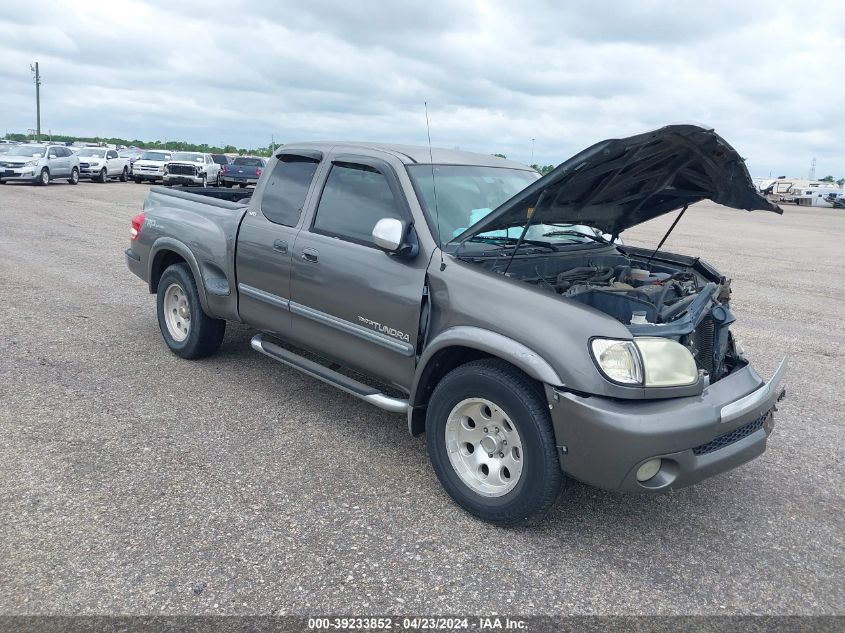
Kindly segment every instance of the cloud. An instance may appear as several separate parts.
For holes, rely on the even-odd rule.
[[[816,2],[811,12],[798,3],[665,1],[569,3],[539,0],[526,6],[497,0],[404,2],[313,0],[309,2],[230,0],[224,5],[198,1],[92,0],[86,3],[36,2],[9,4],[0,15],[0,130],[20,131],[34,127],[33,86],[28,64],[38,59],[43,73],[42,127],[60,133],[151,139],[177,138],[200,142],[255,146],[277,141],[332,138],[425,143],[424,100],[429,103],[434,144],[490,153],[500,152],[518,160],[534,162],[555,163],[601,139],[635,133],[673,122],[700,122],[713,126],[747,158],[753,174],[806,174],[813,156],[818,159],[817,173],[845,175],[843,155],[845,87],[838,76],[845,60],[845,6],[838,2]]]

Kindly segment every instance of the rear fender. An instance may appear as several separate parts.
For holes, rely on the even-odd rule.
[[[153,244],[150,251],[148,276],[150,293],[156,293],[159,278],[164,271],[160,268],[162,261],[169,251],[175,253],[184,259],[190,268],[197,288],[203,310],[206,314],[213,315],[209,307],[206,290],[197,260],[189,248],[181,242],[173,238],[167,237],[159,237]]]

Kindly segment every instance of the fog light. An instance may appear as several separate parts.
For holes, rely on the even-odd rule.
[[[637,481],[644,482],[654,477],[660,469],[662,463],[661,459],[651,459],[641,465],[636,474]]]

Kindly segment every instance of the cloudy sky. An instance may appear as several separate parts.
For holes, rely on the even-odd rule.
[[[428,100],[433,144],[505,155],[523,162],[533,161],[554,164],[598,140],[645,131],[668,123],[693,122],[713,126],[747,158],[752,175],[806,175],[815,156],[818,175],[845,176],[845,2],[753,2],[749,0],[580,2],[468,0],[382,1],[356,0],[259,1],[170,1],[3,2],[0,16],[0,133],[35,128],[34,90],[29,63],[39,60],[42,73],[42,128],[56,133],[257,146],[276,141],[331,139],[426,143],[423,102]]]

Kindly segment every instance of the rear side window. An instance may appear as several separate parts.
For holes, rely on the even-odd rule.
[[[383,218],[393,218],[402,219],[402,214],[385,176],[374,168],[366,165],[347,163],[336,163],[332,167],[321,197],[313,226],[316,231],[336,236],[365,244],[372,244],[372,231],[376,223]]]
[[[273,170],[262,194],[261,211],[269,221],[286,226],[296,226],[299,221],[306,196],[320,161],[310,158],[291,154],[281,156]]]

